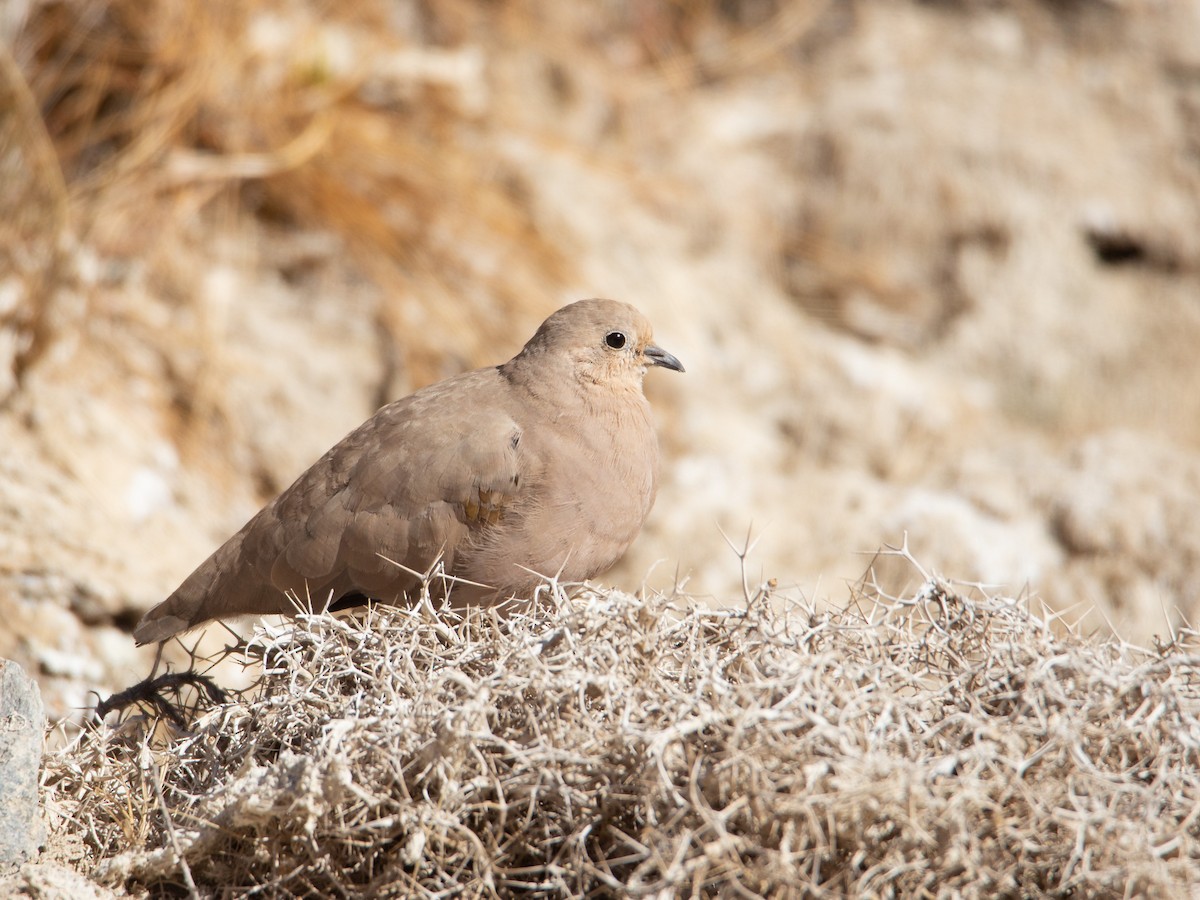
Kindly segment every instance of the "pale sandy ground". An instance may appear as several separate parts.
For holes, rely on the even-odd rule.
[[[571,5],[445,8],[437,22],[410,10],[372,21],[323,22],[297,3],[252,13],[238,70],[211,69],[210,141],[176,142],[97,185],[84,161],[67,167],[68,225],[47,237],[40,190],[48,168],[27,120],[3,119],[8,209],[25,223],[0,261],[0,630],[0,651],[40,677],[52,717],[141,676],[150,658],[129,639],[131,625],[261,504],[382,402],[461,368],[508,359],[547,311],[582,295],[629,299],[653,318],[659,342],[687,363],[686,377],[650,376],[666,457],[658,503],[637,546],[606,582],[669,589],[677,576],[718,604],[741,598],[739,560],[724,540],[755,536],[749,576],[838,603],[881,545],[905,541],[925,566],[954,579],[1033,593],[1091,626],[1143,642],[1196,614],[1200,533],[1200,31],[1200,3],[1115,2],[741,3],[675,16],[673,4],[645,3],[595,16]],[[308,133],[346,183],[364,182],[364,201],[398,237],[364,254],[346,235],[369,225],[338,220],[319,203],[303,146],[285,160],[260,155],[303,134],[305,120],[262,128],[234,116],[310,68],[332,81],[370,72],[349,95],[364,111],[360,129]],[[435,90],[446,133],[422,132],[411,159],[375,154],[376,128],[433,129],[420,109]],[[43,104],[28,28],[9,31],[13,58]],[[283,168],[298,174],[283,198],[257,176]],[[8,365],[33,343],[39,348],[17,387]],[[915,574],[889,564],[879,574],[898,586]],[[413,169],[390,185],[390,164]]]

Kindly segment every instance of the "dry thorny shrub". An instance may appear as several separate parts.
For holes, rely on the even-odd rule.
[[[377,610],[358,620],[303,616],[294,626],[256,631],[248,651],[264,665],[257,687],[200,712],[190,731],[155,738],[141,716],[90,731],[47,761],[43,783],[53,830],[82,848],[77,863],[108,883],[162,890],[173,884],[199,894],[504,896],[532,888],[556,897],[592,894],[778,896],[785,894],[1165,895],[1200,877],[1200,692],[1196,635],[1187,633],[1155,651],[1085,641],[1013,601],[930,579],[910,598],[888,598],[861,585],[846,609],[822,611],[761,592],[742,608],[713,610],[686,601],[585,590],[569,600],[557,595],[532,612]]]

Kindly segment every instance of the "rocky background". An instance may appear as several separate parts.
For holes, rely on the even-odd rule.
[[[687,376],[648,378],[666,456],[658,503],[635,550],[605,581],[740,602],[743,577],[837,603],[865,572],[899,590],[918,573],[875,550],[905,543],[924,568],[1048,604],[1089,629],[1145,643],[1196,617],[1200,528],[1200,4],[1191,0],[641,0],[595,3],[352,0],[348,3],[26,0],[0,7],[0,649],[38,678],[52,719],[143,676],[152,656],[132,646],[132,624],[262,504],[378,405],[461,369],[508,359],[549,311],[584,295],[629,299],[653,319],[658,341],[687,363]]]

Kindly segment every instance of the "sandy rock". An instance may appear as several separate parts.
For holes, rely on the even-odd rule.
[[[1069,560],[1055,593],[1108,610],[1120,632],[1142,640],[1154,633],[1165,633],[1172,624],[1195,619],[1200,588],[1200,525],[1195,514],[1200,505],[1200,454],[1167,442],[1129,431],[1116,431],[1086,438],[1070,453],[1064,475],[1056,484],[1049,499],[1050,523]]]
[[[33,900],[107,900],[118,896],[114,891],[90,880],[80,873],[62,864],[49,862],[25,864],[16,872],[0,879],[0,894],[6,897]]]

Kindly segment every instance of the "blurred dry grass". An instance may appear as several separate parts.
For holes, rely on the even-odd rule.
[[[334,231],[357,264],[395,301],[380,305],[379,320],[418,381],[437,376],[435,361],[452,338],[461,357],[476,362],[489,356],[484,349],[514,314],[540,315],[549,304],[545,287],[561,281],[569,270],[558,248],[539,232],[518,188],[487,152],[488,126],[477,96],[486,90],[486,74],[468,52],[428,45],[415,33],[405,43],[383,22],[391,13],[388,4],[364,0],[318,9],[293,3],[111,2],[35,2],[3,68],[7,112],[1,134],[9,183],[27,185],[25,192],[5,194],[5,222],[20,223],[19,233],[4,245],[55,244],[55,234],[66,225],[104,258],[151,259],[182,303],[195,302],[188,267],[172,272],[169,248],[186,246],[198,218],[210,218],[209,240],[219,239],[222,221],[254,220],[262,224]],[[51,337],[35,324],[53,299],[53,285],[32,283],[22,304],[27,342],[40,348]],[[439,5],[432,4],[422,31],[437,32]],[[56,264],[45,255],[32,267],[53,275]],[[24,371],[38,353],[26,348],[18,365]]]
[[[887,597],[863,583],[845,609],[821,612],[761,589],[740,609],[698,609],[684,596],[671,601],[588,591],[570,600],[553,592],[542,609],[526,615],[391,610],[360,621],[314,617],[252,637],[249,656],[264,660],[259,686],[228,703],[204,706],[193,728],[163,742],[140,715],[92,731],[46,761],[45,804],[60,852],[107,884],[157,894],[191,882],[193,894],[300,896],[506,896],[530,890],[571,897],[619,892],[627,896],[1172,896],[1200,875],[1197,643],[1190,632],[1154,651],[1082,640],[1016,602],[930,580],[908,597]]]
[[[0,304],[0,331],[13,336],[14,344],[9,350],[12,384],[0,386],[0,401],[23,380],[26,372],[46,350],[51,337],[44,298],[53,291],[52,275],[58,266],[61,235],[66,223],[68,195],[51,138],[41,118],[36,101],[8,49],[0,43],[0,181],[5,187],[0,193],[0,279],[7,295]]]

